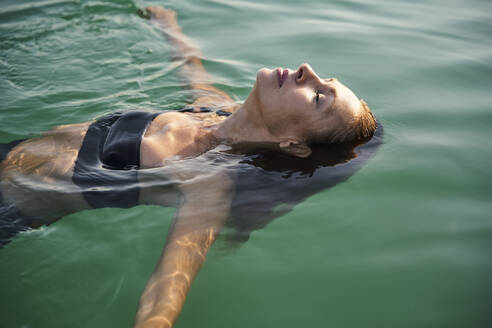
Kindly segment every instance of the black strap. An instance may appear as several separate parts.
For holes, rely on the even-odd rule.
[[[219,110],[215,111],[208,107],[199,107],[199,111],[196,111],[196,109],[192,107],[186,107],[177,111],[179,112],[198,113],[203,113],[214,112],[219,116],[229,116],[233,113],[227,111]]]

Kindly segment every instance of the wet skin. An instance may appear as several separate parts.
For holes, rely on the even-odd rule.
[[[320,78],[308,64],[303,64],[295,71],[276,69],[272,70],[264,68],[257,73],[257,105],[263,117],[265,123],[275,135],[287,136],[295,140],[305,141],[311,131],[325,131],[349,124],[360,111],[360,101],[351,90],[334,78],[326,79]]]

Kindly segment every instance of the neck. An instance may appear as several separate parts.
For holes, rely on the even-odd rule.
[[[268,130],[263,121],[262,115],[257,106],[256,89],[256,85],[255,85],[249,96],[240,108],[234,112],[231,116],[218,125],[214,133],[215,137],[220,141],[231,144],[250,143],[266,143],[279,142]]]

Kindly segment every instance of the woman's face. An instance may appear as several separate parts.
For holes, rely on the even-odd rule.
[[[286,70],[279,68],[272,70],[264,68],[258,71],[256,84],[257,94],[257,107],[265,124],[272,134],[280,138],[290,138],[294,140],[304,141],[307,136],[313,132],[323,133],[350,123],[359,112],[361,107],[360,102],[353,92],[337,80],[333,78],[327,79],[320,79],[308,64],[302,64],[296,71]]]

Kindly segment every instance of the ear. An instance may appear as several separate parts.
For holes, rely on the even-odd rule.
[[[293,156],[301,158],[305,158],[310,156],[312,152],[311,148],[307,145],[305,143],[301,143],[293,141],[284,141],[286,142],[281,142],[279,145],[282,151],[283,151]]]

